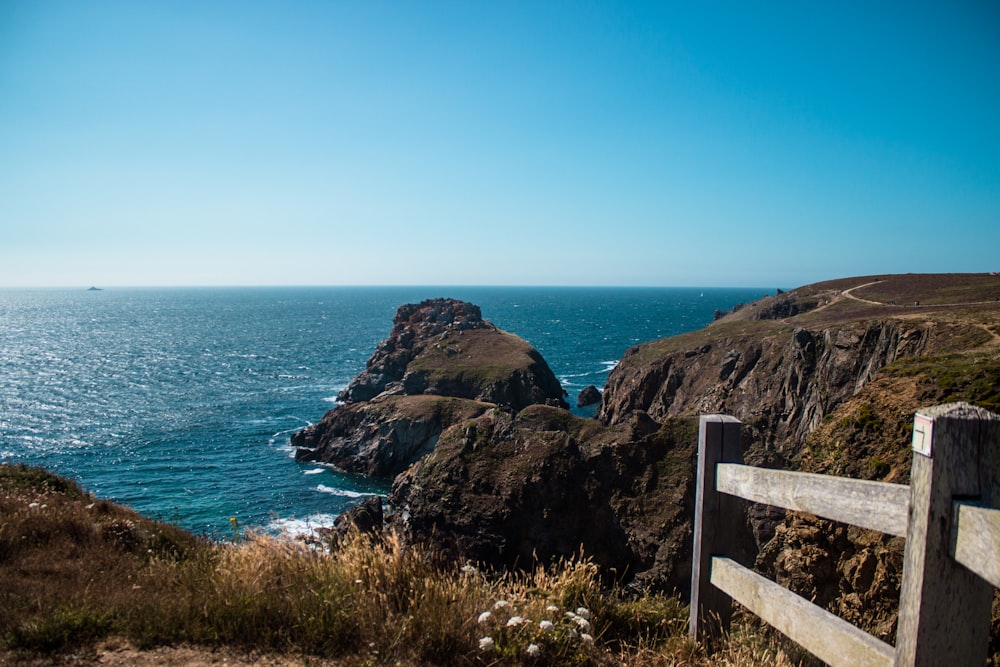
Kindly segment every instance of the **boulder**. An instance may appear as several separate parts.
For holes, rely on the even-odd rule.
[[[577,407],[585,407],[597,404],[601,399],[601,394],[595,385],[589,385],[582,390],[578,395],[577,402]]]
[[[384,519],[381,496],[368,496],[358,504],[344,512],[335,519],[333,530],[341,537],[345,536],[353,530],[370,535],[380,535],[383,529]]]

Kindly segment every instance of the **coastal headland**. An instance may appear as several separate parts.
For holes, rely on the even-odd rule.
[[[1000,276],[989,274],[910,274],[846,278],[801,287],[734,308],[700,331],[641,344],[626,351],[605,385],[596,419],[573,417],[559,403],[562,395],[545,372],[525,373],[506,351],[493,355],[491,344],[449,333],[447,321],[422,336],[407,320],[423,322],[443,308],[473,309],[447,300],[399,308],[393,331],[341,398],[346,402],[291,439],[304,459],[326,461],[393,480],[385,526],[414,543],[429,544],[452,559],[499,569],[527,568],[584,553],[609,577],[633,589],[688,593],[696,417],[700,413],[729,413],[742,420],[749,435],[744,456],[750,464],[907,483],[913,411],[931,404],[962,399],[1000,412]],[[810,517],[754,506],[741,556],[780,582],[885,639],[893,638],[903,540],[838,526]],[[512,345],[515,338],[490,326],[483,330]],[[495,374],[487,379],[469,369],[489,366]],[[401,349],[419,350],[402,363]],[[513,393],[527,398],[519,403],[506,399]]]

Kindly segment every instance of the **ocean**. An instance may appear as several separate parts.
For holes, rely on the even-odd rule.
[[[88,491],[204,535],[222,539],[231,534],[230,516],[243,526],[276,534],[298,534],[332,522],[334,517],[366,495],[387,493],[388,484],[294,460],[288,437],[335,407],[337,394],[362,369],[377,344],[389,334],[396,306],[436,297],[454,297],[480,305],[484,319],[527,340],[540,351],[575,404],[577,392],[591,384],[601,387],[626,348],[638,343],[697,329],[711,322],[715,312],[765,296],[766,289],[469,287],[249,287],[241,288],[111,288],[99,291],[80,289],[0,289],[0,462],[34,464],[76,480]],[[595,408],[573,410],[590,417]]]

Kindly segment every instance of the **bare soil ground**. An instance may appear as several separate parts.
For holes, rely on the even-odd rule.
[[[232,648],[210,648],[194,646],[170,646],[139,650],[123,639],[113,638],[98,644],[94,649],[78,654],[63,655],[47,659],[34,658],[29,660],[21,660],[14,654],[0,652],[0,665],[20,665],[24,667],[60,666],[75,667],[222,667],[345,667],[345,663],[309,656],[266,654],[254,652],[242,652]]]

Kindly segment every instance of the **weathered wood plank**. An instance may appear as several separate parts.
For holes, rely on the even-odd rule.
[[[896,644],[898,667],[936,667],[940,665],[981,665],[986,661],[993,587],[951,557],[955,498],[976,499],[985,506],[993,506],[991,498],[1000,467],[1000,416],[968,404],[958,403],[937,406],[920,411],[915,417],[911,485],[910,517],[905,548]]]
[[[718,491],[758,502],[798,511],[809,512],[824,518],[899,536],[906,536],[909,506],[910,488],[903,485],[814,474],[766,469],[734,464],[721,463],[717,466],[716,481]]]
[[[895,651],[892,646],[875,638],[835,615],[824,610],[783,587],[727,558],[716,557],[712,559],[711,582],[767,622],[825,662],[833,666],[888,667],[893,664]]]
[[[996,587],[1000,588],[1000,510],[996,509],[980,507],[965,502],[953,502],[954,517],[952,543],[954,547],[953,557],[960,563]]]
[[[715,470],[720,461],[741,462],[741,422],[730,415],[701,415],[699,421],[699,434],[693,544],[689,635],[693,640],[709,642],[728,632],[731,618],[731,598],[710,583],[711,556],[715,554],[732,552],[736,530],[735,523],[743,519],[745,513],[736,499],[718,493],[716,489]]]

